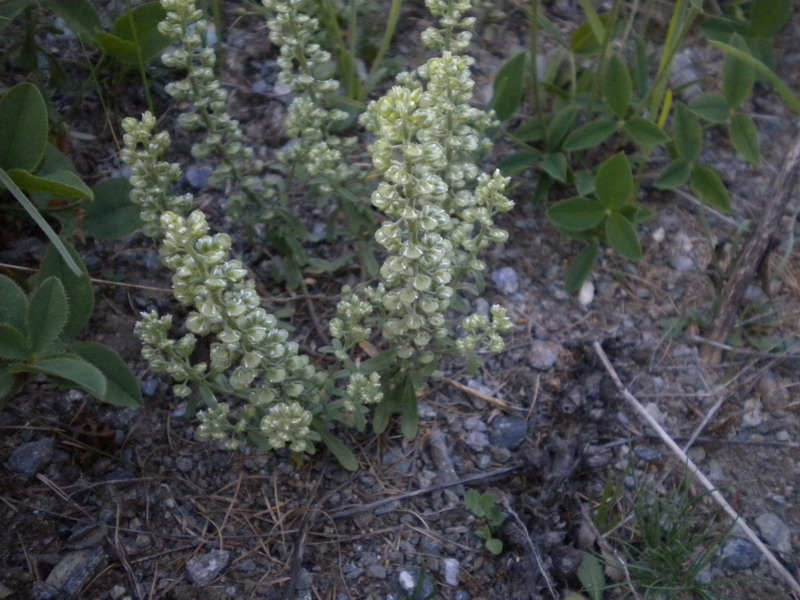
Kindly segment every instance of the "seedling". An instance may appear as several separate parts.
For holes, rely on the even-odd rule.
[[[501,554],[503,549],[503,542],[495,536],[495,534],[506,518],[506,514],[501,508],[495,496],[488,492],[481,493],[474,490],[469,490],[465,495],[465,505],[475,516],[484,520],[485,524],[476,534],[479,538],[483,539],[485,548],[495,555]]]

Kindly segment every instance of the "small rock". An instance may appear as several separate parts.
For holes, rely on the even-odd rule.
[[[679,255],[672,258],[671,263],[672,267],[677,271],[683,273],[687,273],[693,271],[695,268],[694,262],[689,256]]]
[[[418,568],[413,567],[400,571],[398,575],[398,583],[401,589],[401,593],[411,597],[422,598],[432,597],[436,589],[435,579],[431,574]]]
[[[29,593],[29,598],[32,600],[61,600],[66,597],[55,587],[46,583],[37,581],[32,584]]]
[[[467,591],[461,590],[455,593],[454,600],[470,600],[471,598],[470,594]]]
[[[72,552],[63,557],[50,573],[44,582],[62,591],[66,596],[71,598],[77,596],[82,589],[107,563],[107,557],[105,551],[101,548],[95,548]]]
[[[454,587],[458,585],[459,581],[459,576],[460,564],[458,560],[454,558],[445,558],[442,564],[442,569],[445,581],[446,584]]]
[[[751,427],[756,427],[762,423],[765,419],[762,408],[762,404],[760,400],[755,398],[750,398],[744,402],[742,420],[744,425]]]
[[[190,165],[185,171],[185,179],[190,186],[196,190],[203,188],[207,185],[209,179],[214,170],[212,166],[208,165]]]
[[[743,570],[756,567],[759,563],[762,556],[760,551],[750,541],[740,538],[732,538],[723,545],[721,552],[722,563],[724,567],[734,570]]]
[[[534,340],[531,345],[529,360],[531,366],[536,369],[544,371],[553,367],[558,359],[560,354],[564,350],[560,343],[537,340]]]
[[[582,285],[578,293],[578,299],[579,303],[583,306],[589,306],[594,299],[595,295],[595,286],[591,281],[587,280]]]
[[[478,431],[469,431],[465,437],[464,442],[473,450],[477,452],[483,451],[489,444],[489,439],[486,433]]]
[[[312,587],[313,581],[313,574],[306,569],[302,567],[298,573],[297,579],[295,583],[295,590],[298,591],[308,590]]]
[[[115,585],[109,593],[109,594],[113,600],[117,600],[121,598],[121,597],[125,595],[126,591],[125,587],[120,585]]]
[[[365,576],[376,579],[385,579],[387,575],[387,571],[385,566],[381,564],[375,564],[368,566],[365,570]]]
[[[791,532],[787,526],[778,515],[770,512],[765,512],[756,517],[755,522],[763,539],[770,545],[781,552],[787,554],[791,553]]]
[[[201,586],[205,586],[211,583],[221,572],[228,564],[230,557],[230,552],[221,550],[213,550],[205,554],[191,558],[186,564],[187,575],[191,582]]]
[[[485,422],[479,417],[473,415],[466,418],[463,423],[463,428],[468,431],[480,431],[485,432],[488,428]]]
[[[519,289],[519,279],[515,270],[510,267],[503,267],[494,271],[491,276],[493,283],[502,294],[507,295],[515,294]]]
[[[145,397],[150,398],[154,397],[159,387],[159,380],[155,377],[150,376],[146,378],[141,381],[140,386],[142,393]]]
[[[193,462],[191,458],[187,457],[181,457],[177,459],[176,464],[177,468],[182,472],[187,473],[193,470]]]
[[[663,457],[662,453],[657,450],[651,448],[643,447],[637,447],[634,451],[638,458],[639,458],[645,462],[655,462],[661,460]]]
[[[492,444],[499,447],[511,450],[517,449],[523,442],[526,438],[528,433],[528,424],[525,418],[504,415],[499,417],[492,422],[490,435]]]
[[[25,443],[16,448],[9,457],[8,464],[9,468],[16,472],[29,477],[33,476],[47,465],[52,457],[54,449],[54,439],[47,437],[31,442]]]
[[[381,460],[383,466],[398,474],[406,474],[410,472],[412,464],[409,456],[406,456],[404,452],[397,446],[393,446],[388,448]]]
[[[0,582],[0,600],[4,600],[7,598],[11,597],[14,592],[10,589]]]

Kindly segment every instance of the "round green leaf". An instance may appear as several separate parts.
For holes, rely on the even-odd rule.
[[[726,55],[722,76],[722,86],[725,101],[731,109],[739,108],[751,95],[756,78],[755,70],[753,66],[732,55]],[[732,45],[744,52],[751,53],[744,39],[738,34],[734,34],[729,41]]]
[[[661,127],[649,120],[641,117],[634,117],[625,123],[624,130],[638,145],[648,148],[667,143],[668,137]]]
[[[133,44],[133,49],[130,53],[131,47],[125,43],[125,50],[120,45],[120,52],[113,55],[121,61],[128,64],[139,64],[141,52],[141,61],[145,64],[157,57],[166,49],[170,42],[168,38],[158,31],[158,26],[161,21],[165,20],[166,12],[159,2],[151,2],[140,5],[118,18],[112,27],[111,34],[119,40]],[[138,41],[138,52],[136,45]]]
[[[679,187],[687,182],[691,173],[691,164],[684,160],[676,160],[668,165],[654,184],[657,189],[673,189]]]
[[[505,63],[495,77],[494,88],[494,95],[489,106],[494,110],[497,117],[500,121],[505,121],[514,115],[523,97],[527,52],[521,52]]]
[[[742,113],[736,113],[733,117],[729,126],[729,135],[731,143],[738,153],[754,165],[759,165],[761,161],[760,145],[758,131],[754,121],[749,115]]]
[[[485,540],[485,545],[486,549],[494,555],[498,555],[502,553],[503,549],[503,545],[502,541],[496,538],[489,538]]]
[[[82,358],[102,372],[106,379],[106,390],[101,399],[109,404],[126,407],[137,407],[142,405],[143,401],[139,383],[127,365],[117,353],[102,344],[94,342],[80,342],[72,345],[72,349]]]
[[[691,174],[691,186],[696,195],[707,205],[723,213],[730,213],[732,209],[730,198],[727,189],[718,174],[711,168],[706,166],[698,165],[693,168]]]
[[[606,211],[600,203],[590,198],[574,197],[558,202],[547,210],[547,217],[557,226],[568,231],[584,231],[594,228],[602,222],[606,215]]]
[[[630,165],[624,152],[619,152],[604,162],[598,170],[595,185],[595,193],[605,208],[612,209],[618,209],[632,200],[634,192],[634,182]]]
[[[574,151],[581,150],[597,146],[605,141],[613,134],[616,129],[617,125],[614,121],[596,121],[585,124],[571,133],[565,140],[563,144],[563,149],[569,151]]]
[[[43,374],[69,383],[82,388],[102,400],[106,391],[106,380],[101,371],[84,360],[76,357],[55,357],[41,360],[27,366],[26,370]]]
[[[30,83],[22,83],[12,88],[0,98],[0,168],[7,170],[18,168],[30,171],[34,170],[43,157],[47,140],[48,124],[47,109],[43,98],[37,87]]]
[[[716,124],[720,124],[726,122],[730,115],[730,108],[728,103],[722,95],[715,93],[703,93],[698,96],[689,103],[689,110],[696,115],[709,122]]]
[[[611,57],[606,68],[603,81],[603,94],[611,110],[620,118],[624,118],[629,109],[632,96],[632,82],[626,64],[615,52]]]
[[[20,188],[33,192],[37,192],[60,196],[78,198],[86,200],[93,200],[92,190],[74,173],[63,169],[43,175],[34,175],[22,169],[11,169],[8,174]]]
[[[43,0],[43,3],[56,13],[60,17],[62,18],[69,28],[84,40],[90,43],[95,43],[95,38],[96,30],[100,29],[101,25],[100,17],[92,4],[87,0]]]
[[[63,285],[56,277],[52,276],[45,279],[33,292],[30,296],[26,320],[30,343],[34,354],[41,353],[59,336],[68,320],[69,310],[66,293]]]
[[[141,227],[140,210],[129,198],[131,186],[127,179],[119,178],[100,182],[93,187],[94,201],[86,207],[84,225],[88,233],[93,237],[104,240],[116,240],[131,234]]]
[[[610,214],[606,220],[605,225],[606,240],[613,249],[621,255],[633,261],[639,261],[642,256],[642,252],[640,242],[635,228],[631,222],[620,213],[615,212]]]
[[[21,332],[27,332],[26,321],[26,317],[28,304],[28,300],[25,294],[19,285],[10,278],[4,275],[0,274],[0,304],[0,324],[8,324],[15,328]]]
[[[784,27],[790,18],[792,6],[792,0],[755,0],[751,3],[750,12],[750,34],[755,37],[770,38],[775,37]]]
[[[702,151],[703,143],[703,131],[698,119],[684,104],[677,104],[673,125],[673,136],[676,147],[682,158],[689,162],[696,160]]]

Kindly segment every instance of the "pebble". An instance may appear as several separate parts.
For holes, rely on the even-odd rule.
[[[519,278],[515,270],[510,267],[503,267],[494,271],[491,276],[492,281],[499,291],[505,295],[509,295],[517,293],[519,289]]]
[[[454,558],[445,558],[442,564],[442,569],[445,581],[446,584],[454,587],[458,585],[459,581],[460,562]]]
[[[398,583],[403,594],[416,598],[425,598],[432,597],[436,589],[435,579],[431,574],[420,569],[412,567],[407,569],[401,570],[398,574]]]
[[[185,178],[187,183],[196,190],[204,188],[207,184],[210,177],[214,170],[213,166],[207,165],[190,165],[185,171]]]
[[[479,417],[473,415],[466,418],[463,423],[463,429],[470,431],[478,431],[485,432],[488,428],[485,422]]]
[[[61,591],[68,597],[76,597],[85,585],[89,583],[108,561],[107,556],[103,548],[94,548],[72,552],[64,556],[52,570],[46,579],[45,583]]]
[[[385,579],[387,576],[387,571],[385,566],[380,564],[373,564],[366,567],[365,572],[366,576],[371,578],[378,579]]]
[[[179,470],[185,473],[191,472],[193,468],[193,462],[191,458],[187,457],[181,457],[176,460],[176,465]]]
[[[383,466],[399,474],[406,474],[410,472],[412,464],[410,459],[398,446],[391,446],[385,453],[381,461]]]
[[[589,306],[593,302],[595,295],[595,287],[592,282],[587,280],[582,285],[578,293],[578,300],[581,305],[585,307]]]
[[[12,470],[23,475],[31,477],[44,468],[49,462],[53,455],[54,447],[54,442],[53,438],[45,437],[32,442],[25,443],[16,448],[11,454],[8,460],[8,467]]]
[[[510,450],[515,450],[523,443],[527,436],[528,432],[528,424],[525,418],[503,415],[494,420],[491,425],[490,438],[493,445]]]
[[[470,600],[471,598],[470,594],[467,591],[461,590],[455,593],[454,600]]]
[[[742,570],[754,568],[758,565],[762,557],[761,553],[750,541],[740,538],[730,538],[723,546],[721,552],[722,563],[724,567],[734,570]]]
[[[562,345],[556,342],[552,342],[539,340],[534,340],[531,345],[529,356],[529,361],[531,366],[536,369],[544,371],[548,370],[553,367],[558,359],[560,354],[564,349]]]
[[[755,519],[755,523],[759,530],[763,539],[771,546],[783,553],[787,554],[791,554],[791,533],[789,529],[782,519],[774,513],[770,512],[764,512]]]
[[[221,550],[213,550],[208,553],[191,558],[186,564],[187,575],[191,582],[201,586],[205,586],[209,584],[218,577],[221,572],[228,564],[230,557],[230,552]]]
[[[158,390],[159,386],[159,379],[155,377],[151,376],[142,380],[140,386],[142,393],[145,397],[150,398],[154,397]]]
[[[62,600],[64,597],[62,593],[55,587],[46,583],[37,581],[33,583],[30,589],[29,596],[30,600]]]
[[[477,452],[481,452],[489,446],[489,439],[486,433],[474,430],[468,432],[463,441],[473,450]]]
[[[671,263],[672,267],[677,271],[683,273],[687,273],[693,271],[695,268],[694,262],[690,257],[682,255],[678,255],[672,258]]]

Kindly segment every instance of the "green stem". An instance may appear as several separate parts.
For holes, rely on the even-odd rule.
[[[156,114],[153,99],[149,88],[149,84],[142,55],[142,49],[139,40],[136,23],[131,16],[130,21],[131,31],[136,48],[137,58],[137,65],[140,77],[142,81],[143,88],[148,108],[151,114]],[[126,8],[129,15],[131,14],[131,9],[130,0],[126,0]]]
[[[375,86],[381,74],[381,67],[396,32],[403,0],[392,0],[388,20],[380,46],[371,67],[369,74],[362,90],[363,96],[360,101],[370,93]]]
[[[544,124],[544,114],[539,91],[538,54],[540,0],[532,0],[531,5],[530,30],[530,51],[529,55],[531,72],[531,79],[529,83],[529,95],[532,100],[536,114],[541,124]]]

